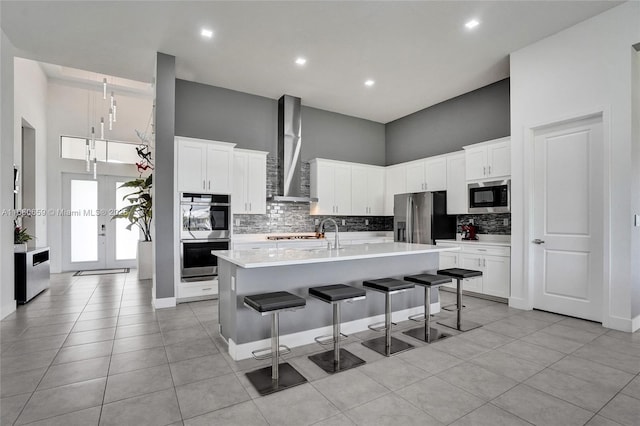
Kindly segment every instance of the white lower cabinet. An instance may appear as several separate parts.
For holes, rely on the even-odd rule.
[[[505,246],[485,245],[478,243],[443,243],[437,242],[437,246],[460,247],[461,251],[454,253],[444,252],[440,254],[439,269],[443,269],[459,267],[460,268],[480,271],[484,274],[480,277],[464,279],[462,283],[463,290],[504,298],[508,298],[510,294],[510,248]],[[455,280],[451,283],[444,286],[451,288],[456,288]]]
[[[187,301],[183,299],[200,298],[212,298],[218,295],[218,278],[214,279],[216,280],[188,282],[180,282],[178,288],[178,298],[182,301]]]

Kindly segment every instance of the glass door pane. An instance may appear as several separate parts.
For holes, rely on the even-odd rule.
[[[70,187],[70,206],[72,214],[70,218],[71,224],[70,229],[71,239],[71,262],[93,262],[98,261],[98,182],[91,180],[78,180],[72,179]]]
[[[138,237],[139,237],[139,229],[136,225],[132,226],[130,230],[126,229],[130,222],[126,219],[115,219],[115,245],[116,251],[115,256],[116,260],[130,260],[136,258]],[[115,182],[116,204],[116,209],[119,210],[124,207],[130,205],[129,201],[122,199],[127,195],[136,191],[132,188],[119,188],[125,182]]]

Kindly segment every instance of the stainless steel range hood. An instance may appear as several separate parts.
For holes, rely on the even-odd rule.
[[[302,195],[301,180],[302,169],[301,154],[301,98],[285,95],[278,100],[278,155],[277,159],[278,167],[278,194],[271,196],[268,200],[278,202],[291,202],[308,203],[318,201],[318,199]]]

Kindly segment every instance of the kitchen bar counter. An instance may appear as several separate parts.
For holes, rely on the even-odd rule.
[[[402,278],[407,275],[423,273],[435,273],[438,267],[440,252],[458,251],[459,247],[440,247],[428,245],[397,243],[379,243],[347,246],[340,250],[312,249],[262,249],[213,252],[218,257],[219,289],[219,313],[220,333],[228,343],[230,356],[235,360],[250,358],[252,350],[269,346],[270,321],[244,306],[243,301],[246,295],[275,291],[287,291],[307,299],[307,306],[301,310],[283,313],[280,317],[281,343],[291,347],[313,343],[316,336],[331,334],[332,314],[331,306],[307,295],[309,287],[341,283],[361,288],[363,280],[387,277]],[[384,321],[384,295],[376,292],[367,292],[367,299],[346,305],[342,313],[343,331],[348,334],[366,330],[369,324]],[[416,289],[395,295],[393,299],[393,322],[405,321],[409,316],[423,311],[424,292],[421,286]],[[439,300],[436,296],[432,300],[431,313],[439,313]]]
[[[457,248],[439,247],[430,245],[401,243],[377,243],[375,244],[347,245],[338,250],[322,248],[293,248],[216,251],[211,252],[220,259],[225,260],[243,268],[255,268],[318,263],[322,263],[374,258],[410,255],[414,254],[433,253],[444,251],[455,251]]]

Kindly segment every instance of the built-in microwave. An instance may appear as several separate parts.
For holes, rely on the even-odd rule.
[[[503,213],[510,212],[510,179],[499,181],[495,181],[471,183],[468,184],[469,204],[469,213]]]
[[[201,194],[189,193],[181,193],[180,205],[181,225],[181,240],[192,240],[197,239],[201,240],[222,239],[226,239],[230,238],[230,224],[231,218],[230,195],[224,195]]]

